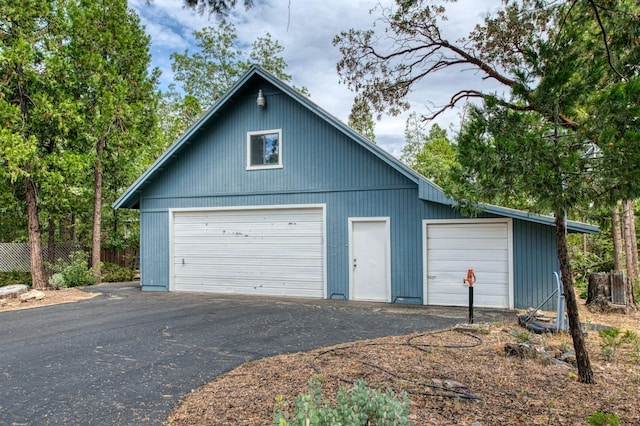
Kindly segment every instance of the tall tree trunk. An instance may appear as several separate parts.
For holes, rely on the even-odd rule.
[[[47,248],[48,254],[47,259],[49,263],[54,263],[56,259],[55,258],[55,219],[49,217],[48,224],[48,241]]]
[[[43,260],[41,233],[38,212],[37,191],[34,183],[29,177],[25,181],[26,202],[28,223],[28,230],[30,245],[30,259],[31,265],[32,287],[35,289],[44,289],[47,285],[46,277]]]
[[[572,271],[569,261],[566,233],[565,216],[564,212],[555,212],[555,217],[557,248],[562,278],[563,290],[565,298],[570,331],[572,337],[578,370],[579,379],[581,383],[591,384],[595,383],[594,377],[580,324],[576,297],[574,292]]]
[[[612,233],[614,249],[614,269],[620,271],[623,269],[622,264],[622,253],[623,249],[622,244],[622,237],[620,220],[619,209],[619,202],[616,202],[612,210]]]
[[[634,273],[636,285],[640,277],[640,266],[638,263],[638,253],[637,234],[635,222],[634,202],[631,200],[628,201],[629,205],[630,226],[631,240],[631,247],[633,258]]]
[[[71,213],[70,234],[70,242],[74,244],[77,244],[76,220],[76,217],[74,212]]]
[[[69,242],[70,234],[70,229],[69,227],[70,225],[65,216],[64,218],[60,219],[59,224],[59,242],[63,243],[67,243]]]
[[[94,202],[93,223],[92,246],[91,265],[96,275],[100,278],[101,245],[101,218],[102,196],[103,177],[102,160],[102,154],[106,143],[102,140],[98,140],[96,147],[96,153],[97,157],[95,165],[94,176]]]
[[[623,220],[622,218],[624,241],[625,260],[626,268],[626,280],[627,306],[632,307],[636,307],[633,295],[633,285],[635,278],[635,268],[633,264],[632,238],[631,233],[631,224],[630,222],[631,218],[629,204],[626,200],[622,202],[623,209]]]

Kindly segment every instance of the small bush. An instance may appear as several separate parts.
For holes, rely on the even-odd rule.
[[[20,284],[31,285],[31,276],[29,272],[11,271],[13,272],[0,272],[0,287],[4,286]]]
[[[101,269],[102,277],[102,282],[121,282],[132,281],[135,275],[135,271],[129,268],[122,267],[116,264],[108,263],[104,263]]]
[[[599,336],[602,340],[600,346],[603,357],[608,361],[613,361],[619,348],[626,343],[638,343],[638,336],[634,331],[626,330],[623,334],[620,329],[614,327],[609,329],[603,329],[598,331]]]
[[[596,412],[587,417],[587,424],[590,426],[619,426],[619,415],[612,413]]]
[[[371,424],[382,425],[412,425],[408,419],[410,402],[406,394],[396,395],[391,389],[381,390],[374,390],[368,387],[364,380],[358,380],[356,386],[348,390],[343,387],[339,388],[336,403],[333,407],[328,400],[322,398],[321,384],[315,379],[311,379],[309,386],[309,391],[305,394],[300,395],[296,398],[293,414],[285,410],[289,407],[281,399],[276,398],[274,422],[275,426],[344,425],[362,426]]]
[[[54,273],[49,279],[48,283],[52,288],[57,289],[64,287],[66,287],[66,282],[64,277],[62,273]]]
[[[534,339],[534,335],[530,333],[527,331],[520,331],[515,334],[517,343],[529,343]]]
[[[49,285],[56,288],[64,287],[87,286],[96,284],[98,280],[94,272],[88,268],[88,254],[82,251],[77,251],[71,254],[69,263],[60,259],[54,264],[46,264],[54,273],[49,280]]]

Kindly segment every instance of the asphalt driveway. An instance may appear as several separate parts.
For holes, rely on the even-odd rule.
[[[142,293],[135,283],[99,285],[86,290],[100,293],[96,298],[76,303],[0,313],[0,425],[157,425],[162,424],[182,395],[244,362],[283,353],[300,351],[355,340],[445,328],[466,320],[466,310],[458,308],[413,307],[325,300],[266,298],[176,293]],[[508,312],[475,310],[476,322],[510,316]]]

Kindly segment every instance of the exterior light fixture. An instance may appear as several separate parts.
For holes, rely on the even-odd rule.
[[[265,96],[264,98],[261,88],[258,93],[257,102],[258,107],[265,107],[266,103],[266,101]]]

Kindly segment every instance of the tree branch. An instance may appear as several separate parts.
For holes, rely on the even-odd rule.
[[[603,41],[607,56],[607,59],[609,66],[616,75],[623,81],[627,80],[614,66],[612,61],[611,54],[607,39],[607,34],[599,14],[598,8],[594,0],[589,0],[589,3],[594,11],[597,22],[602,32]]]

